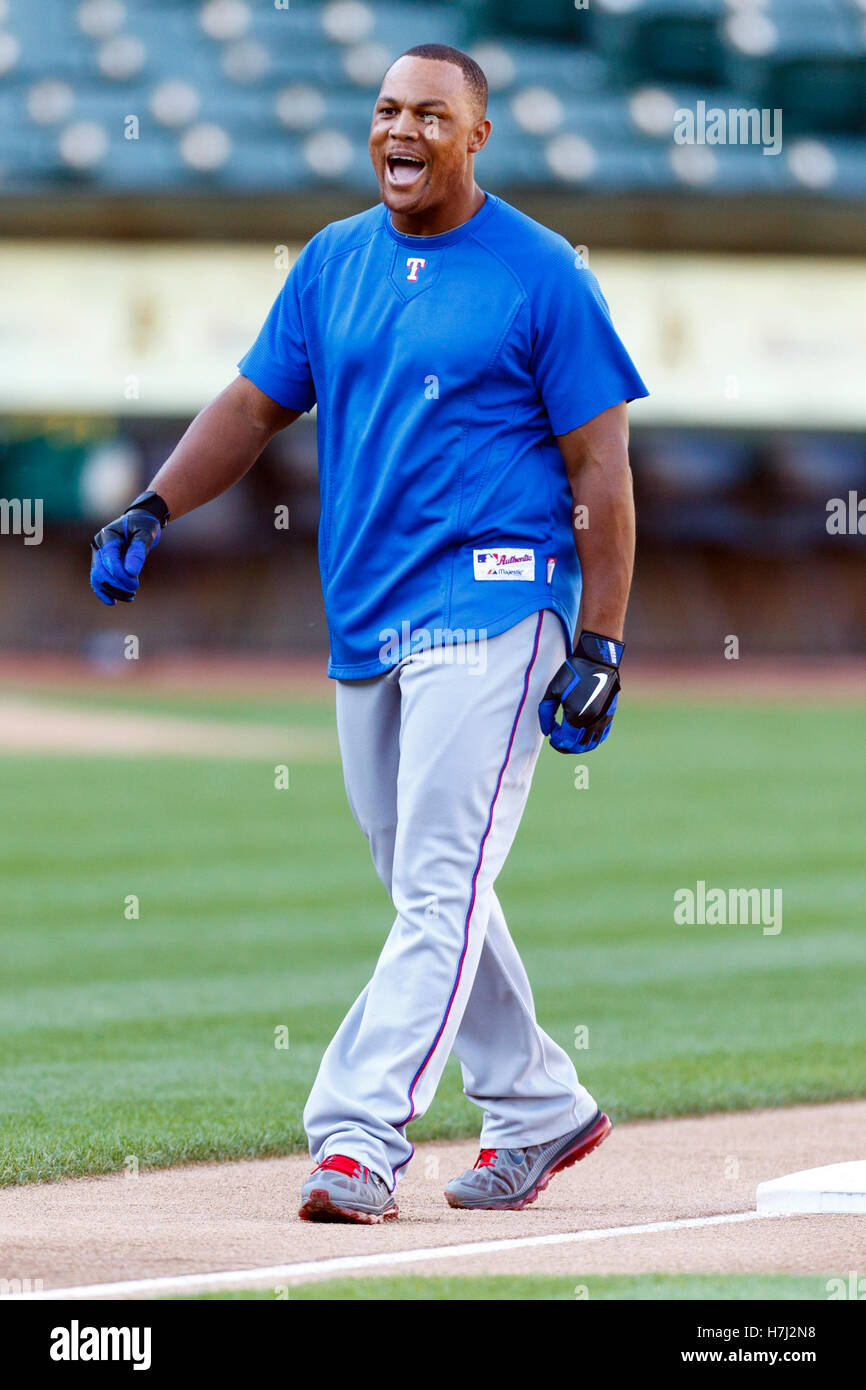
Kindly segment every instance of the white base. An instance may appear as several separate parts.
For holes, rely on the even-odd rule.
[[[757,1212],[785,1214],[817,1213],[822,1214],[866,1214],[866,1159],[825,1166],[791,1174],[761,1183],[757,1189]]]

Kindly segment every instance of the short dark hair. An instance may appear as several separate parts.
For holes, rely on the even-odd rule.
[[[482,117],[486,114],[488,99],[488,82],[480,65],[465,52],[445,44],[432,43],[416,46],[400,55],[400,57],[416,57],[430,60],[448,62],[458,66],[462,71],[472,99]]]

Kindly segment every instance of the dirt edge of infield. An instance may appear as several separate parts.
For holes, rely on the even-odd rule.
[[[377,1227],[311,1225],[297,1220],[298,1189],[311,1164],[305,1156],[194,1165],[0,1190],[0,1242],[6,1290],[66,1288],[236,1270],[239,1288],[251,1286],[250,1271],[279,1268],[277,1285],[335,1276],[334,1259],[381,1255],[376,1272],[489,1274],[506,1273],[837,1273],[841,1278],[862,1265],[866,1217],[810,1216],[703,1224],[701,1218],[754,1211],[756,1184],[779,1174],[864,1156],[866,1100],[637,1122],[617,1127],[601,1150],[557,1177],[535,1205],[520,1213],[451,1211],[442,1198],[442,1184],[476,1157],[471,1143],[440,1142],[422,1145],[398,1190],[400,1220]],[[586,1241],[512,1245],[512,1241],[581,1232],[598,1233]],[[691,1219],[701,1224],[619,1234],[610,1231]],[[425,1257],[423,1251],[469,1245],[458,1257]],[[390,1258],[403,1250],[420,1253],[394,1266]],[[503,1242],[473,1253],[475,1242]],[[293,1275],[286,1266],[304,1266]]]

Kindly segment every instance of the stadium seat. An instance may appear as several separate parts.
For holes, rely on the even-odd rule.
[[[582,49],[567,48],[544,43],[528,41],[523,43],[506,43],[499,45],[512,61],[513,77],[509,85],[511,88],[523,85],[545,85],[550,87],[560,96],[572,95],[578,97],[586,96],[603,90],[609,86],[609,75],[607,65],[597,53]]]
[[[784,61],[774,65],[765,89],[766,105],[784,110],[788,135],[812,132],[841,132],[866,133],[866,80],[864,76],[862,59],[846,55],[829,58],[801,58]]]
[[[721,80],[723,56],[718,37],[718,24],[725,12],[723,0],[642,0],[634,7],[626,8],[609,0],[594,0],[586,14],[594,44],[608,61],[618,80],[628,85],[648,80],[679,80],[715,85]]]
[[[392,59],[404,51],[421,43],[442,43],[463,48],[469,40],[468,24],[461,7],[444,4],[425,4],[420,14],[416,5],[383,3],[372,5],[374,24],[370,38],[375,42],[381,42],[388,48]]]
[[[586,22],[588,4],[580,8],[570,0],[477,0],[469,9],[475,34],[478,38],[489,37],[501,38],[510,34],[538,38],[557,38],[567,40],[571,45],[589,42],[589,27]]]
[[[866,131],[866,16],[840,6],[824,5],[819,19],[812,7],[794,0],[788,5],[775,4],[752,17],[759,27],[753,30],[730,19],[723,28],[726,81],[749,93],[755,105],[783,110],[787,133]],[[761,24],[767,26],[762,38]]]

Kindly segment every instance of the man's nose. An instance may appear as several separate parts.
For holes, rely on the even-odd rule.
[[[408,138],[416,137],[418,133],[418,127],[415,118],[411,112],[405,109],[399,113],[398,118],[391,127],[391,133],[401,137]]]

